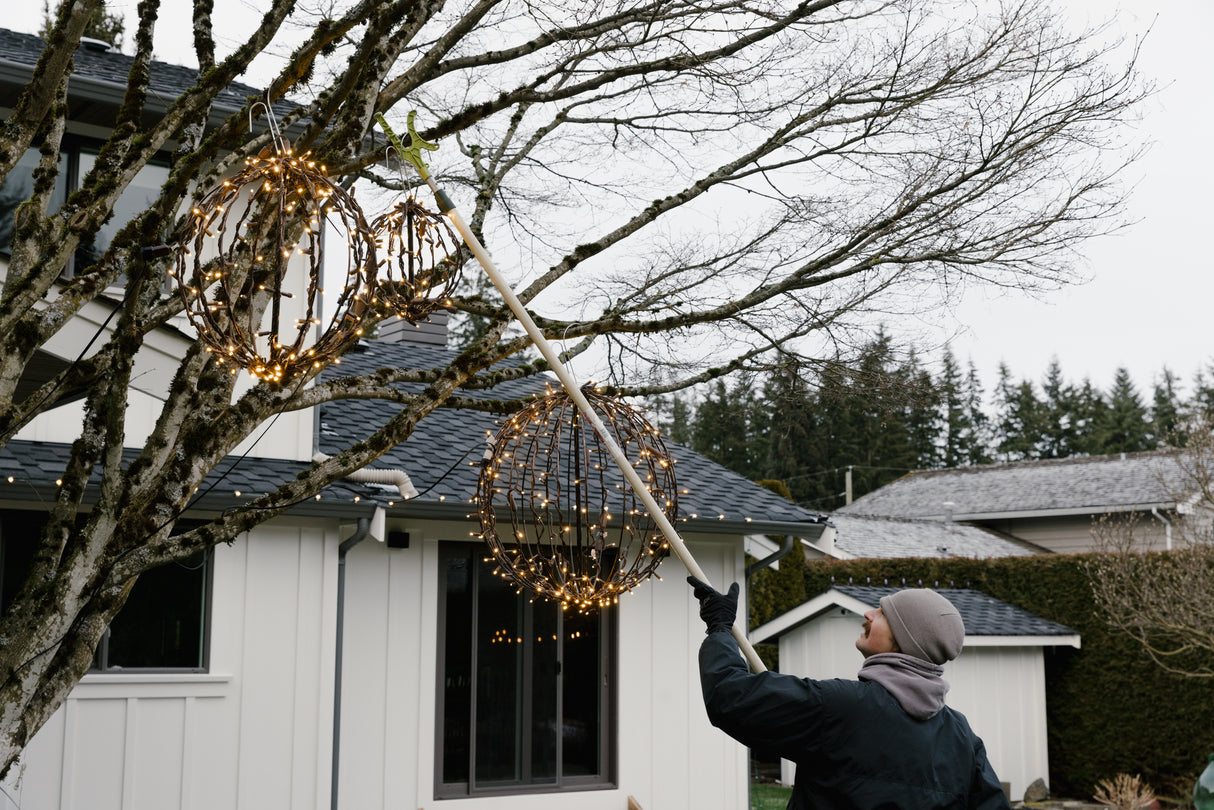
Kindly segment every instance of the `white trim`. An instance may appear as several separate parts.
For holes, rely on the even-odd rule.
[[[801,604],[769,622],[750,631],[749,636],[752,643],[761,643],[770,638],[779,636],[809,621],[827,610],[838,607],[848,610],[859,616],[873,608],[860,600],[831,589]]]
[[[91,700],[125,698],[181,698],[185,697],[220,698],[229,696],[234,676],[229,674],[184,673],[111,674],[92,673],[84,676],[70,694],[68,700]]]
[[[966,635],[964,639],[964,647],[1020,647],[1069,646],[1079,649],[1081,645],[1081,639],[1079,634],[1046,636],[1042,635],[1024,636],[982,635],[983,636]]]
[[[997,512],[956,512],[951,515],[951,522],[986,521],[1004,519],[1024,519],[1042,517],[1060,517],[1135,512],[1148,512],[1153,508],[1168,510],[1174,510],[1176,502],[1152,502],[1137,504],[1128,504],[1070,507],[1054,509],[1016,510]],[[949,518],[945,513],[913,516],[901,515],[876,515],[856,513],[856,517],[891,517],[909,520],[938,521],[946,522]],[[851,514],[844,512],[845,516]]]
[[[770,539],[767,535],[755,534],[748,534],[743,537],[744,549],[746,553],[757,559],[761,559],[777,552],[781,546]],[[778,571],[778,562],[771,566]]]
[[[824,612],[839,607],[861,617],[865,611],[872,610],[872,606],[832,588],[751,631],[748,636],[753,644],[763,643],[783,635],[812,620]],[[1070,646],[1080,649],[1080,636],[1076,634],[1060,635],[965,635],[964,645],[978,647],[1025,647]]]

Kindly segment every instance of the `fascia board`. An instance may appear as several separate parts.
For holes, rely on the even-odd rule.
[[[1021,647],[1070,646],[1077,649],[1081,649],[1081,638],[1079,634],[1070,635],[1038,635],[1016,636],[981,636],[965,635],[963,648],[974,647]]]
[[[1056,509],[1016,510],[993,512],[952,513],[952,522],[974,522],[1005,519],[1022,519],[1075,516],[1129,512],[1149,512],[1152,508],[1169,510],[1174,509],[1177,504],[1173,501],[1095,506],[1072,507]],[[943,513],[917,516],[912,519],[929,521],[933,520],[944,521],[947,516]]]

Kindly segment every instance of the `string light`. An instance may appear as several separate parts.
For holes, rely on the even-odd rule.
[[[376,256],[373,234],[353,196],[328,179],[325,167],[309,159],[310,153],[295,157],[286,141],[245,160],[245,168],[207,193],[192,208],[187,236],[180,248],[173,275],[185,304],[186,314],[213,356],[268,382],[281,382],[328,365],[362,335],[364,319],[370,312],[370,291],[375,285]],[[345,233],[347,253],[346,279],[327,325],[321,330],[320,295],[324,266],[323,233],[330,228]],[[307,285],[287,283],[288,269],[301,262]],[[302,297],[290,313],[283,304],[303,288]]]
[[[480,473],[477,499],[482,539],[487,543],[500,575],[519,585],[581,612],[615,603],[619,597],[652,576],[667,553],[667,540],[629,486],[622,485],[623,477],[592,426],[588,425],[567,392],[549,392],[509,418],[491,441]],[[634,408],[586,387],[582,392],[671,521],[677,513],[677,489],[671,460],[660,435]]]
[[[415,324],[424,320],[438,308],[450,305],[452,296],[461,278],[460,272],[464,257],[459,248],[459,241],[445,216],[430,211],[411,196],[374,220],[371,225],[380,259],[374,297],[399,317]]]

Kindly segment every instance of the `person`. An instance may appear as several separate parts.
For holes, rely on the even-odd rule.
[[[1011,808],[985,753],[985,747],[962,714],[944,705],[948,687],[942,665],[960,654],[965,630],[957,608],[937,592],[923,588],[901,590],[880,599],[880,607],[866,612],[856,647],[865,657],[857,679],[812,680],[774,672],[750,673],[732,635],[738,596],[737,582],[724,595],[694,577],[688,577],[708,631],[698,654],[705,709],[712,724],[748,747],[769,751],[797,764],[789,810],[851,810],[955,808],[990,810]]]

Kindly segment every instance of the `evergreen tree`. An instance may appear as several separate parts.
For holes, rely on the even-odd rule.
[[[997,450],[1004,461],[1040,459],[1040,449],[1043,443],[1045,411],[1031,382],[1027,380],[1015,384],[1005,363],[999,365],[999,379],[996,392],[999,415],[997,425],[998,441]]]
[[[964,464],[986,464],[992,461],[989,449],[992,443],[990,437],[991,421],[984,408],[985,393],[976,368],[971,358],[968,365],[964,389],[964,403],[965,419],[969,424],[968,432],[963,432],[961,447],[964,452]]]
[[[969,443],[973,440],[974,429],[973,418],[965,379],[950,349],[946,348],[943,354],[941,374],[936,386],[940,402],[941,424],[941,463],[946,467],[955,467],[970,463]]]
[[[1064,458],[1076,453],[1077,439],[1075,389],[1063,379],[1058,359],[1055,355],[1050,362],[1042,388],[1043,399],[1042,406],[1042,442],[1039,450],[1041,458]]]
[[[1096,455],[1104,452],[1103,445],[1102,430],[1107,418],[1108,404],[1102,392],[1091,383],[1090,379],[1086,378],[1075,390],[1072,405],[1073,420],[1075,427],[1075,440],[1073,455]]]
[[[1109,405],[1101,430],[1102,452],[1107,453],[1135,452],[1151,449],[1147,410],[1126,368],[1117,368],[1109,396]]]
[[[912,351],[903,366],[897,370],[895,380],[907,399],[903,407],[903,417],[906,427],[908,444],[914,460],[913,466],[917,469],[928,469],[940,466],[942,455],[941,445],[944,422],[941,412],[942,404],[941,394],[929,372],[920,365],[916,354]]]
[[[752,416],[757,404],[748,381],[742,380],[729,389],[723,381],[717,381],[696,411],[691,430],[691,448],[727,468],[752,479],[759,477],[759,455],[755,452],[756,436],[752,429]]]
[[[1206,371],[1214,372],[1214,367],[1208,367],[1204,370],[1199,369],[1194,378],[1194,392],[1186,407],[1186,415],[1199,421],[1208,423],[1214,421],[1214,382],[1207,377]]]
[[[768,444],[764,468],[766,477],[786,482],[791,500],[814,508],[829,508],[823,505],[828,493],[822,472],[830,469],[829,458],[830,434],[826,428],[817,397],[798,368],[788,366],[776,370],[770,375],[764,388],[764,394],[768,423]]]
[[[649,400],[648,407],[655,415],[654,421],[659,432],[665,437],[682,445],[691,447],[694,411],[687,398],[674,394],[669,396],[656,396]]]
[[[1152,404],[1150,410],[1150,439],[1154,447],[1161,448],[1174,444],[1179,445],[1185,444],[1185,438],[1182,434],[1182,406],[1179,393],[1179,378],[1165,366],[1162,371],[1160,378],[1155,381]]]
[[[108,12],[103,1],[94,11],[90,20],[84,31],[83,36],[103,41],[110,44],[117,50],[121,50],[125,31],[125,22],[121,15]],[[43,9],[43,22],[38,35],[45,38],[52,27],[51,11],[48,0],[44,0]]]

